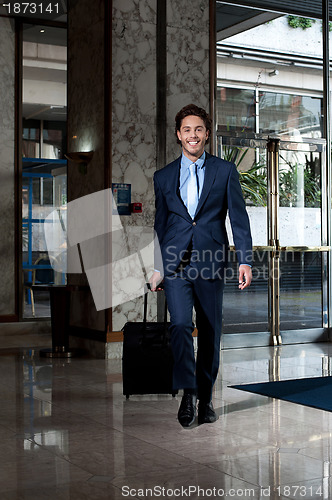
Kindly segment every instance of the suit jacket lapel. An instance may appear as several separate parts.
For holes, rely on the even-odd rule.
[[[216,173],[216,169],[214,168],[213,167],[213,157],[207,153],[206,152],[205,171],[204,180],[202,192],[200,197],[199,200],[195,215],[197,215],[199,211],[202,207],[209,193],[215,178]]]

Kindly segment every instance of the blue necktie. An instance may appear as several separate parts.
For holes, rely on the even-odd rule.
[[[196,172],[196,165],[192,163],[189,167],[189,171],[190,173],[187,184],[187,209],[192,219],[193,219],[195,214],[198,202],[198,188]]]

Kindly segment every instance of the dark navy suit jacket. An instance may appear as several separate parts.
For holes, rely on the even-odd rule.
[[[239,176],[235,165],[210,154],[206,154],[204,183],[194,219],[192,220],[181,198],[179,190],[179,182],[181,157],[154,173],[155,199],[156,212],[155,217],[155,229],[160,245],[164,276],[169,276],[175,272],[188,247],[192,241],[192,259],[202,276],[206,279],[220,278],[227,263],[228,249],[228,239],[225,226],[226,215],[228,210],[238,260],[239,264],[252,264],[252,244],[249,221],[239,181]],[[158,271],[162,269],[160,260],[156,253],[155,266]]]

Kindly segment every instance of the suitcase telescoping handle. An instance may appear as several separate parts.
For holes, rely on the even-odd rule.
[[[152,289],[151,288],[150,283],[146,283],[147,293],[145,293],[144,298],[144,304],[143,325],[143,339],[145,338],[146,334],[147,314],[148,290]],[[165,297],[164,304],[164,337],[163,341],[166,342],[167,334],[168,330],[167,321],[167,302]]]

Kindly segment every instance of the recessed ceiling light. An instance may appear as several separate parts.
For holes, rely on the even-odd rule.
[[[40,33],[44,33],[45,31],[45,29],[42,29],[41,28]]]

